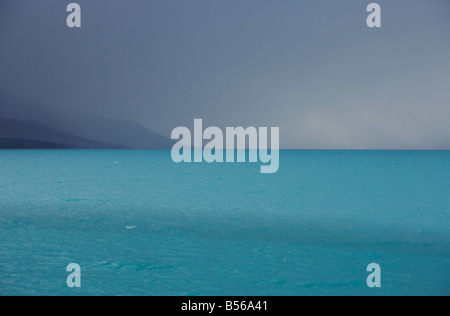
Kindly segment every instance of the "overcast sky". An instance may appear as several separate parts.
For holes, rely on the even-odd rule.
[[[279,126],[282,148],[422,149],[450,147],[450,0],[417,0],[377,1],[382,7],[382,29],[369,29],[366,24],[368,1],[360,0],[132,0],[77,0],[82,9],[82,29],[69,29],[66,25],[66,6],[72,1],[52,0],[0,0],[0,88],[60,111],[82,110],[116,118],[133,119],[153,130],[169,136],[173,128],[181,125],[192,127],[194,118],[203,118],[206,125],[225,126]]]

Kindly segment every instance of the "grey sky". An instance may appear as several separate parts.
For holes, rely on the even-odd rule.
[[[82,29],[67,29],[65,7],[72,1],[50,0],[0,0],[0,87],[48,107],[63,110],[86,110],[109,117],[133,119],[167,136],[178,125],[192,126],[194,118],[203,118],[205,124],[219,126],[279,126],[282,148],[386,148],[405,149],[450,148],[450,2],[443,0],[374,1],[382,6],[382,29],[369,29],[366,25],[366,6],[373,1],[353,0],[176,0],[77,0],[82,8]]]

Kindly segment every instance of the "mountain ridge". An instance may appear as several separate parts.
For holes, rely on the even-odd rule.
[[[26,149],[28,144],[32,148],[47,149],[93,149],[97,148],[102,149],[117,149],[122,147],[117,145],[104,143],[88,139],[71,134],[67,132],[51,128],[35,121],[3,118],[0,117],[0,137],[2,140],[0,143],[0,148],[9,148]]]
[[[139,149],[170,149],[173,142],[168,138],[163,136],[144,127],[135,121],[131,120],[112,119],[82,112],[62,113],[52,110],[0,89],[0,118],[4,127],[0,130],[0,138],[9,139],[17,139],[53,143],[59,144],[69,148],[116,148]],[[34,136],[37,132],[48,137],[27,138],[30,134]],[[33,129],[37,129],[33,134]]]

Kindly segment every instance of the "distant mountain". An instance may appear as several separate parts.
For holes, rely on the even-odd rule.
[[[33,121],[13,119],[0,118],[0,149],[24,149],[28,148],[39,149],[71,149],[118,148],[121,146],[94,141],[70,134],[66,132],[54,129]]]
[[[92,116],[85,114],[74,114],[68,119],[61,120],[66,130],[70,132],[83,137],[97,140],[102,142],[115,143],[125,147],[136,149],[168,149],[172,147],[172,142],[171,140],[145,128],[136,122],[131,120],[124,120],[110,119],[96,116]]]
[[[70,149],[70,147],[67,147],[63,145],[54,143],[37,141],[29,140],[16,139],[0,138],[0,149]]]
[[[149,130],[134,121],[126,120],[111,119],[83,113],[59,113],[55,110],[50,110],[27,100],[4,91],[0,90],[0,118],[15,120],[15,122],[9,121],[10,122],[3,121],[5,127],[7,122],[10,129],[17,124],[18,129],[11,129],[9,134],[2,134],[7,132],[3,129],[0,137],[9,138],[13,130],[17,133],[12,139],[19,139],[25,134],[30,135],[30,129],[37,128],[40,134],[45,136],[44,138],[32,139],[51,143],[55,140],[60,140],[64,139],[63,145],[67,144],[65,136],[78,137],[78,142],[73,137],[68,144],[74,144],[75,148],[96,148],[117,147],[137,149],[170,149],[173,143],[170,139]],[[48,128],[46,132],[42,133],[44,128]],[[52,133],[56,133],[52,138]],[[95,144],[98,146],[90,147]],[[24,132],[28,129],[28,133]]]

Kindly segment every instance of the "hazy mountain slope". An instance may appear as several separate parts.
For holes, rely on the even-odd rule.
[[[87,139],[91,139],[101,143],[116,144],[121,147],[140,149],[169,149],[172,145],[172,141],[168,138],[160,135],[147,129],[133,121],[129,121],[99,117],[85,113],[60,113],[46,109],[27,100],[4,91],[0,90],[0,117],[14,119],[34,121],[51,128],[69,133]]]
[[[102,143],[97,141],[94,141],[73,135],[69,133],[52,128],[50,128],[40,123],[27,120],[0,118],[0,137],[2,141],[0,144],[0,148],[28,148],[27,145],[31,148],[60,148],[76,148],[81,149],[104,148],[117,148],[120,146]]]
[[[32,140],[12,139],[4,138],[0,138],[0,149],[70,149],[70,147],[67,147],[63,145],[49,142],[36,141]]]
[[[73,116],[71,120],[66,120],[65,124],[65,128],[72,133],[85,137],[95,139],[104,142],[112,142],[136,149],[167,149],[171,148],[172,144],[171,140],[158,134],[148,130],[134,121],[130,121],[110,119],[99,117],[81,115]]]

